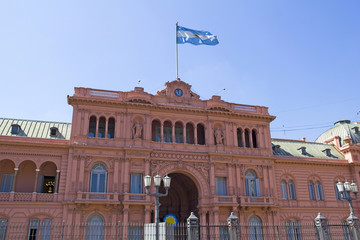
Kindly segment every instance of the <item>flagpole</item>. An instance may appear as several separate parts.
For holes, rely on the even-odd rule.
[[[178,48],[177,37],[177,33],[178,21],[176,24],[176,77],[177,81],[179,79],[178,76]]]

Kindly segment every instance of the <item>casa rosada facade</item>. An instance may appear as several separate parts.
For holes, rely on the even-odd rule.
[[[338,179],[343,181],[347,179],[359,183],[360,152],[358,123],[352,124],[348,121],[339,121],[334,126],[346,125],[351,134],[344,136],[328,133],[321,142],[307,142],[303,140],[270,139],[270,122],[276,118],[270,115],[267,107],[243,105],[222,101],[218,95],[204,101],[191,90],[190,85],[179,79],[165,84],[165,89],[153,95],[146,92],[140,86],[129,92],[109,91],[77,87],[73,96],[68,96],[68,102],[73,108],[72,123],[64,123],[11,119],[0,119],[0,218],[3,223],[26,222],[32,221],[49,222],[84,223],[94,221],[109,223],[154,222],[155,198],[146,195],[142,180],[145,175],[171,176],[171,184],[168,196],[160,198],[160,219],[172,213],[180,222],[184,222],[192,211],[199,219],[201,224],[223,224],[231,213],[234,212],[242,223],[253,222],[275,224],[290,222],[312,222],[319,211],[331,222],[344,221],[349,214],[348,204],[340,200],[335,185]],[[359,214],[359,204],[355,201],[355,214]],[[153,185],[149,191],[156,191]]]

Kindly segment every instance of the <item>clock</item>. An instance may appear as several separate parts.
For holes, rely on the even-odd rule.
[[[176,96],[181,97],[183,95],[183,91],[180,89],[175,89],[174,93],[175,93]]]

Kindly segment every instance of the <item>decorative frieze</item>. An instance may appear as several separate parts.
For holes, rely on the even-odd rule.
[[[209,156],[205,155],[184,154],[174,153],[163,153],[159,152],[161,153],[151,153],[151,157],[153,158],[157,158],[157,159],[161,158],[168,159],[175,159],[180,160],[178,159],[191,160],[208,160],[209,158]]]

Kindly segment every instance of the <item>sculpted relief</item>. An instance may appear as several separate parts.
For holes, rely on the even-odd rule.
[[[140,121],[136,121],[133,126],[132,129],[132,134],[134,139],[142,139],[142,135],[143,129],[142,123]]]

